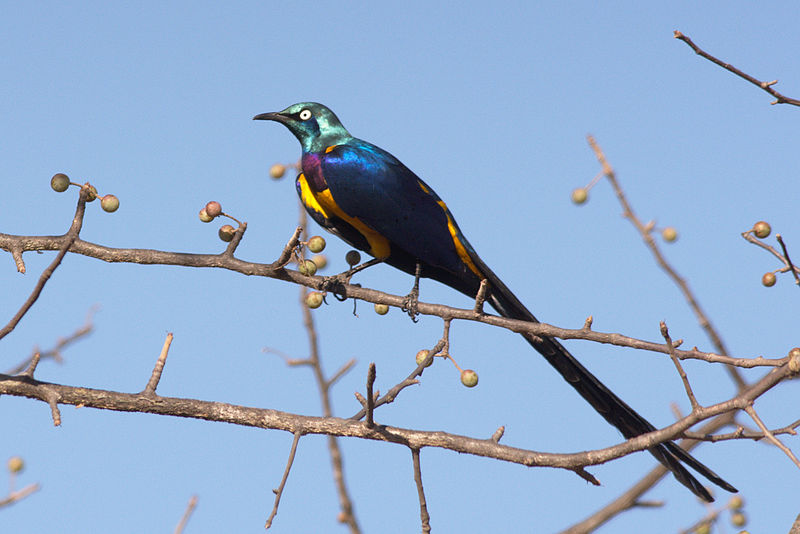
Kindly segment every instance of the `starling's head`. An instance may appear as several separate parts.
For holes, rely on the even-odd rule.
[[[299,140],[304,150],[313,152],[320,151],[329,146],[342,143],[351,138],[350,135],[333,112],[321,103],[305,102],[292,105],[280,112],[263,113],[255,116],[253,120],[272,120],[284,124]]]

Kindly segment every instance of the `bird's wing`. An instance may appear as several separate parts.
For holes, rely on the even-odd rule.
[[[337,145],[321,157],[320,169],[335,202],[348,215],[356,218],[387,239],[393,249],[399,249],[427,265],[459,275],[475,278],[482,278],[471,259],[472,249],[461,233],[445,204],[433,190],[391,154],[368,143],[360,141],[356,144]]]

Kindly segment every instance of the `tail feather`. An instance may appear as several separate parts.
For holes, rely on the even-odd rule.
[[[615,427],[628,439],[656,430],[656,428],[611,391],[570,354],[556,339],[523,334],[523,336],[604,419]],[[708,502],[713,502],[713,498],[705,487],[684,467],[684,463],[715,484],[730,492],[737,492],[736,488],[728,483],[673,442],[665,442],[648,449],[655,458],[670,471],[679,482],[688,488],[697,496]],[[487,299],[500,315],[510,318],[538,322],[536,318],[516,297],[494,273],[476,255],[472,258],[490,282],[490,289]]]

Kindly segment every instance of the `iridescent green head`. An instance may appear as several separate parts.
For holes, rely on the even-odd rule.
[[[282,123],[295,135],[300,142],[305,152],[319,152],[329,146],[343,143],[352,137],[347,131],[333,112],[322,104],[311,102],[305,102],[292,105],[279,112],[263,113],[255,116],[253,120],[271,120]]]

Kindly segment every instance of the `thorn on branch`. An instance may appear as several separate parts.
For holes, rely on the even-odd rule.
[[[498,443],[504,434],[505,430],[505,426],[500,426],[493,434],[490,438],[492,442],[497,443]]]
[[[173,333],[169,332],[167,335],[163,346],[159,356],[151,374],[151,376],[145,388],[141,393],[147,395],[156,395],[156,389],[160,380],[171,343],[173,339]]]
[[[675,346],[670,337],[666,323],[663,321],[660,322],[660,329],[661,333],[664,338],[670,357],[674,364],[681,378],[692,408],[692,412],[695,412],[700,407],[691,388],[688,378],[680,362],[675,353]]]
[[[488,288],[488,279],[483,278],[481,281],[480,286],[476,295],[475,302],[474,311],[476,315],[483,315],[484,313],[483,307],[485,302]]]

